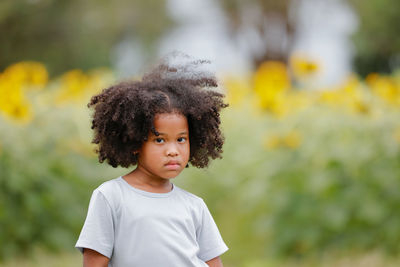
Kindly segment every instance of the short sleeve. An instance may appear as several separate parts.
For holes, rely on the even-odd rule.
[[[204,201],[201,201],[202,206],[201,217],[201,224],[196,232],[197,237],[197,241],[199,245],[199,250],[198,257],[205,262],[210,260],[222,254],[228,250],[228,248],[224,242],[221,236],[216,224],[211,215]]]
[[[83,254],[83,248],[87,248],[92,249],[96,251],[109,258],[111,258],[112,253],[113,249],[114,239],[114,226],[112,214],[112,210],[109,203],[103,194],[98,190],[99,189],[94,190],[90,200],[87,216],[78,240],[75,246]]]

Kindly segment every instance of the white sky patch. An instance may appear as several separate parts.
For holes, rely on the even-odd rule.
[[[309,55],[311,59],[315,59],[319,63],[321,68],[320,73],[312,82],[315,87],[328,86],[334,86],[342,83],[352,70],[351,62],[352,56],[352,44],[350,40],[350,35],[357,29],[357,18],[349,6],[341,0],[299,0],[298,6],[297,33],[294,46],[293,51]]]
[[[173,51],[180,51],[196,59],[206,59],[213,62],[206,67],[212,72],[217,72],[217,76],[225,74],[245,75],[252,71],[251,58],[262,52],[266,44],[263,36],[254,30],[251,20],[257,19],[257,15],[243,14],[251,22],[243,24],[234,38],[228,35],[228,20],[217,1],[209,0],[168,0],[168,6],[167,10],[178,26],[166,33],[159,45],[158,59]],[[352,47],[350,36],[357,28],[357,18],[348,5],[341,0],[294,0],[296,4],[293,11],[298,13],[296,22],[297,28],[293,50],[308,55],[320,64],[320,74],[313,79],[313,87],[319,87],[334,86],[341,83],[351,71]],[[122,77],[137,73],[145,62],[143,47],[139,47],[138,43],[128,39],[122,41],[116,48],[113,57],[114,65]]]
[[[242,73],[249,70],[249,60],[247,56],[238,49],[237,44],[228,38],[227,32],[227,19],[220,7],[216,5],[214,1],[210,0],[168,0],[168,9],[170,14],[179,25],[178,27],[167,33],[163,41],[161,42],[159,52],[160,56],[164,55],[174,50],[177,50],[199,59],[207,59],[212,61],[210,67],[215,69],[219,73]]]

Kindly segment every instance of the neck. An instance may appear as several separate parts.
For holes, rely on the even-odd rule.
[[[126,181],[133,186],[139,189],[142,189],[146,191],[157,193],[165,193],[171,191],[172,187],[170,180],[159,177],[156,177],[140,166],[137,166],[137,168],[128,174],[123,176]]]

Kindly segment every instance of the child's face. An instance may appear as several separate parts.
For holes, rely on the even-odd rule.
[[[167,179],[176,177],[186,166],[188,162],[190,154],[189,135],[188,123],[185,116],[177,113],[163,113],[155,115],[154,124],[155,128],[159,135],[155,136],[152,132],[149,136],[147,141],[145,141],[139,151],[138,166],[150,176],[154,178],[160,178]]]

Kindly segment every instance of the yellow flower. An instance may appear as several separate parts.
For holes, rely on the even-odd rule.
[[[229,77],[225,79],[224,83],[226,90],[227,88],[227,93],[228,103],[233,106],[239,106],[243,101],[250,93],[250,87],[249,82],[244,79],[245,78],[239,78]]]
[[[46,68],[41,63],[28,61],[26,62],[21,62],[13,64],[6,68],[3,73],[0,74],[0,111],[7,117],[17,122],[24,123],[31,121],[33,114],[31,106],[26,98],[24,89],[41,88],[47,84],[48,78],[48,74]]]
[[[17,119],[17,120],[25,123],[30,121],[32,118],[32,112],[29,104],[27,103],[21,102],[13,107],[10,114],[12,118]]]
[[[358,79],[355,75],[350,75],[340,87],[327,90],[320,93],[319,101],[330,106],[331,107],[340,109],[344,109],[348,111],[359,113],[369,113],[370,109],[368,98],[365,92],[362,88],[360,83]]]
[[[299,91],[292,91],[292,93],[290,95],[290,105],[292,108],[293,109],[298,110],[308,107],[312,105],[315,98],[315,94],[312,92],[303,91],[297,90]]]
[[[302,137],[300,133],[296,130],[293,130],[288,133],[283,135],[271,135],[269,136],[265,139],[263,144],[265,149],[271,149],[286,148],[295,149],[299,147],[301,145],[302,141]]]
[[[75,101],[80,100],[85,91],[88,86],[89,82],[89,77],[80,70],[76,69],[77,70],[72,70],[65,73],[61,76],[61,84],[59,89],[59,93],[55,101],[60,104],[70,101]]]
[[[275,95],[274,100],[274,101],[270,103],[269,110],[275,114],[273,115],[275,115],[280,118],[283,118],[290,113],[291,109],[290,102],[290,94],[280,93],[279,93]]]
[[[254,75],[254,90],[257,95],[259,99],[259,102],[262,108],[272,110],[278,110],[282,108],[277,105],[281,105],[285,102],[281,101],[285,92],[290,88],[290,82],[289,77],[287,71],[286,65],[281,62],[275,61],[269,61],[262,63]],[[280,101],[276,100],[280,98]]]
[[[33,87],[34,88],[40,88],[46,85],[48,81],[48,73],[46,69],[43,64],[36,62],[25,61],[27,62],[21,62],[13,64],[6,68],[3,74],[5,78],[9,80],[14,83],[17,83],[21,85],[29,88]]]
[[[99,93],[104,86],[112,82],[112,74],[109,70],[105,69],[97,69],[93,70],[86,74],[80,70],[76,69],[67,72],[61,76],[60,81],[60,86],[55,101],[58,104],[64,104],[72,102],[77,103],[87,102],[92,95]]]
[[[2,74],[0,74],[0,96],[1,94],[0,101],[0,108],[1,110],[4,105],[14,104],[12,103],[17,102],[21,100],[23,96],[23,91],[22,93],[21,85],[17,83],[13,83],[12,81],[8,79]]]
[[[23,93],[21,84],[7,76],[3,73],[4,74],[0,74],[0,111],[7,117],[17,121],[25,123],[30,121],[32,118],[32,113],[30,105],[26,100]]]
[[[299,53],[294,53],[290,58],[290,64],[291,70],[293,74],[296,78],[300,78],[307,77],[316,73],[320,70],[320,66],[316,60],[312,60],[311,58],[306,56]]]
[[[367,103],[365,94],[362,89],[360,83],[358,79],[355,75],[350,75],[346,80],[341,89],[343,93],[342,98],[343,96],[343,101],[348,109],[355,112],[364,113],[368,113],[370,109],[368,104]]]
[[[373,73],[369,73],[365,79],[366,82],[370,85],[374,84],[379,78],[379,74],[374,72]]]
[[[400,89],[395,80],[388,76],[382,76],[376,73],[372,73],[367,76],[366,81],[367,83],[371,88],[374,93],[382,99],[391,104],[400,104],[399,100],[400,98]]]
[[[320,93],[320,97],[319,100],[323,103],[334,106],[337,105],[342,102],[342,98],[341,93],[339,90],[329,89],[327,90],[325,90]]]
[[[99,69],[94,69],[89,71],[88,75],[89,79],[89,84],[87,90],[89,98],[90,97],[95,94],[100,93],[103,88],[109,84],[113,83],[114,82],[114,78],[112,73],[109,69],[105,68],[97,68]]]
[[[286,136],[285,135],[283,140],[285,145],[290,148],[294,149],[300,146],[302,139],[300,133],[297,131],[291,131]]]
[[[7,106],[7,108],[2,110],[6,117],[8,117],[14,121],[17,122],[25,124],[31,121],[33,116],[33,115],[30,104],[22,101],[18,103],[15,103],[12,105]]]
[[[280,147],[281,147],[282,143],[281,142],[281,138],[279,136],[275,135],[268,136],[270,137],[265,138],[263,145],[264,145],[264,148],[269,149],[276,149]]]

